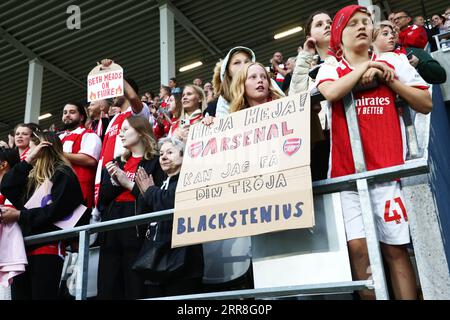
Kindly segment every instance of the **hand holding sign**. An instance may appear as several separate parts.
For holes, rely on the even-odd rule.
[[[114,62],[113,60],[109,59],[104,59],[101,61],[101,65],[102,65],[100,70],[102,70],[109,69],[109,68]]]

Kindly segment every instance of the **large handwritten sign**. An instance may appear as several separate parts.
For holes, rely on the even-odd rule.
[[[124,95],[123,70],[120,65],[114,63],[104,70],[101,64],[92,69],[88,76],[87,82],[88,88],[87,95],[88,101],[93,101],[106,99]]]
[[[308,92],[284,98],[234,113],[225,118],[215,119],[214,124],[208,127],[199,123],[190,128],[183,164],[178,183],[175,206],[172,243],[173,247],[284,230],[313,227],[314,222],[310,168],[310,97]]]

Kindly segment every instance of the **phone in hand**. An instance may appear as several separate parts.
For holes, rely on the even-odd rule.
[[[407,53],[407,55],[406,55],[409,61],[412,57],[413,55],[413,54],[412,50],[411,52]]]

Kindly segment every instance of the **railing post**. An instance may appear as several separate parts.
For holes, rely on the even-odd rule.
[[[362,214],[363,218],[370,265],[374,287],[376,299],[381,300],[388,300],[389,298],[386,283],[383,265],[374,217],[370,200],[370,197],[367,180],[365,179],[357,180],[357,188],[359,195]]]
[[[80,232],[79,237],[79,244],[77,266],[76,293],[76,300],[86,300],[87,294],[87,279],[88,275],[89,253],[89,230],[85,230]]]
[[[355,167],[356,173],[360,173],[366,171],[366,166],[364,156],[363,148],[361,140],[356,109],[354,102],[353,94],[349,93],[344,97],[344,101],[345,111],[351,146]]]
[[[366,179],[357,180],[357,186],[364,225],[368,254],[374,285],[376,298],[385,300],[389,299],[381,255],[374,218],[367,181]],[[351,146],[355,167],[356,173],[358,173],[366,171],[366,167],[361,139],[359,129],[357,113],[352,92],[344,97],[344,105]]]

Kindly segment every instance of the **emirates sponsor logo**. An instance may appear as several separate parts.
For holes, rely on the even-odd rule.
[[[387,106],[391,104],[391,101],[389,97],[366,97],[362,96],[361,98],[355,99],[356,108],[357,107],[372,106]]]

